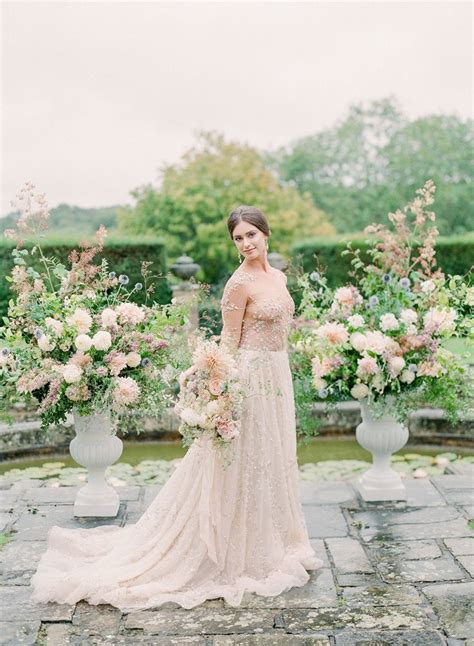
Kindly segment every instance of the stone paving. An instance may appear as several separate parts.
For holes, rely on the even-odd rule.
[[[339,646],[392,644],[422,646],[474,644],[474,532],[470,527],[473,514],[473,478],[468,475],[446,475],[423,480],[407,480],[408,500],[402,503],[363,503],[351,482],[301,482],[301,494],[310,537],[317,552],[324,560],[324,567],[312,573],[308,584],[270,599],[247,593],[240,608],[228,607],[222,599],[213,600],[189,611],[171,603],[154,610],[124,613],[110,606],[35,604],[30,599],[29,581],[44,548],[47,531],[54,524],[70,527],[91,527],[105,523],[123,524],[136,521],[160,487],[127,486],[120,489],[122,503],[116,519],[73,519],[72,508],[76,487],[46,487],[43,481],[20,481],[0,492],[0,532],[12,539],[0,548],[0,644],[157,644],[161,646],[191,644],[212,646],[255,645],[296,645]]]

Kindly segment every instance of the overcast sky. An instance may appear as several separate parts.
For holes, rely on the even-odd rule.
[[[472,116],[471,4],[466,2],[313,2],[307,3],[233,2],[2,2],[2,67],[1,82],[2,126],[1,215],[11,210],[10,202],[26,180],[31,180],[45,193],[52,207],[62,201],[86,207],[133,203],[129,190],[155,180],[161,163],[177,161],[183,152],[194,144],[197,129],[216,129],[228,137],[264,149],[283,144],[326,128],[345,115],[351,103],[395,95],[408,118],[435,113],[454,113],[464,118]]]

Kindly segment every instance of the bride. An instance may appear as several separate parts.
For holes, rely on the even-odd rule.
[[[269,226],[264,214],[258,208],[243,205],[231,212],[228,219],[229,234],[237,249],[241,263],[225,285],[221,303],[223,326],[220,340],[237,354],[239,369],[246,391],[240,434],[233,442],[233,462],[224,469],[222,457],[206,437],[196,440],[138,522],[124,527],[105,525],[90,529],[66,529],[55,526],[49,531],[47,548],[32,579],[34,601],[74,604],[83,598],[91,604],[110,604],[125,611],[152,608],[172,601],[189,610],[209,599],[222,597],[230,606],[239,606],[245,591],[271,597],[297,586],[303,586],[309,579],[308,571],[323,566],[310,544],[299,495],[299,476],[296,453],[295,413],[292,382],[287,351],[287,337],[294,310],[294,303],[286,287],[286,275],[269,265],[267,257]]]

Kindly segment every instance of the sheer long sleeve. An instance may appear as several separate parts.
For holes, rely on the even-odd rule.
[[[221,312],[223,325],[221,335],[221,342],[229,348],[233,350],[237,349],[240,341],[242,330],[242,324],[247,303],[248,297],[248,291],[244,280],[240,279],[234,275],[226,283],[221,301]]]

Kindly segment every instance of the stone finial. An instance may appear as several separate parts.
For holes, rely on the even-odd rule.
[[[200,269],[200,265],[194,262],[194,260],[189,256],[184,255],[179,257],[176,261],[170,268],[173,273],[178,277],[184,280],[187,280],[194,276]]]

